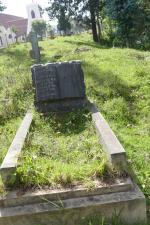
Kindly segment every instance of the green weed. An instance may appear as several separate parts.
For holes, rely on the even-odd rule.
[[[17,170],[15,184],[18,185],[22,184],[28,186],[41,185],[48,185],[52,187],[57,187],[61,186],[65,187],[83,183],[88,186],[90,181],[94,185],[94,179],[101,179],[110,172],[103,152],[101,148],[92,123],[90,112],[83,110],[79,110],[71,113],[66,113],[62,115],[52,114],[45,118],[36,113],[35,114],[33,125],[20,160],[20,164]]]

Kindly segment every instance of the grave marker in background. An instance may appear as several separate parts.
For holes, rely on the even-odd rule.
[[[31,49],[32,54],[31,54],[34,59],[36,59],[36,62],[39,63],[40,61],[41,56],[40,55],[40,50],[38,44],[38,39],[35,33],[34,32],[30,32],[30,40],[32,47],[32,51]]]
[[[54,63],[50,63],[43,65],[35,65],[31,67],[32,75],[33,85],[35,89],[35,105],[38,111],[45,113],[49,112],[62,111],[69,111],[76,108],[80,108],[84,107],[86,100],[84,80],[84,77],[80,61],[70,61],[72,62]]]

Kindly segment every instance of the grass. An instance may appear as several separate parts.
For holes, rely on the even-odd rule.
[[[103,152],[101,148],[92,122],[90,113],[86,110],[79,110],[74,112],[59,115],[53,114],[45,118],[36,113],[35,114],[31,132],[30,132],[22,155],[20,159],[20,164],[18,167],[15,177],[15,185],[26,187],[37,186],[43,186],[47,185],[51,188],[55,188],[70,187],[78,185],[83,185],[89,188],[96,186],[95,180],[101,179],[109,175],[113,174],[107,165],[107,163]]]
[[[86,219],[85,221],[84,217],[80,225],[127,225],[121,221],[120,218],[120,213],[122,212],[117,213],[115,210],[111,219],[111,222],[106,220],[104,217],[93,216],[93,218]],[[134,225],[147,225],[145,224],[137,223],[135,224],[131,224]]]
[[[109,221],[104,218],[106,217],[102,217],[95,215],[93,215],[91,219],[91,217],[84,219],[86,218],[82,218],[81,220],[81,223],[77,224],[78,225],[128,225],[124,223],[120,220],[120,213],[122,212],[117,213],[119,212],[114,211],[113,216],[112,214],[111,222],[109,219]],[[143,223],[141,223],[143,224],[139,223],[135,223],[131,225],[147,225]],[[36,225],[40,225],[42,224],[38,224]]]
[[[53,40],[46,40],[40,43],[42,51],[42,62],[55,61],[73,60],[77,59],[82,61],[85,77],[87,95],[90,100],[95,101],[98,107],[109,123],[112,128],[127,151],[129,162],[145,195],[146,195],[148,204],[150,203],[150,151],[149,147],[150,139],[150,75],[150,52],[139,51],[132,49],[109,48],[102,46],[93,43],[89,35],[83,34],[79,36],[65,37],[60,37]],[[28,107],[33,106],[33,92],[31,82],[31,78],[30,67],[34,62],[30,59],[28,51],[31,46],[28,44],[20,44],[0,51],[0,129],[1,133],[0,138],[0,150],[1,148],[0,158],[1,162],[13,136],[12,131],[15,132],[17,122],[18,118],[22,118]],[[80,48],[87,46],[86,51],[80,51]],[[59,60],[54,56],[59,54]],[[45,122],[41,120],[41,126]],[[6,136],[9,141],[4,140]]]

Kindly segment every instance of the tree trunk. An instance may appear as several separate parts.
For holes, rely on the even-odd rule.
[[[98,33],[99,43],[102,37],[102,28],[101,23],[99,19],[97,19],[97,21]]]
[[[94,10],[90,9],[91,16],[92,30],[93,36],[93,40],[94,42],[98,42],[99,41],[98,36],[96,22],[96,18]]]

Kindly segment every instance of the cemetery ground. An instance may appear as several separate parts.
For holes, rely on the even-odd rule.
[[[98,178],[110,175],[114,173],[108,168],[104,154],[100,147],[94,127],[92,123],[90,113],[84,110],[77,110],[79,111],[58,115],[52,114],[47,118],[40,117],[38,113],[35,113],[32,127],[27,139],[22,155],[20,158],[20,167],[18,168],[15,181],[16,185],[35,186],[41,186],[48,185],[49,187],[54,189],[59,188],[71,187],[85,184],[86,188],[91,188],[98,182]],[[117,170],[115,176],[119,176]]]
[[[68,37],[59,37],[53,40],[46,40],[40,43],[43,63],[50,62],[72,60],[82,60],[86,86],[86,92],[89,99],[95,102],[101,112],[107,120],[127,152],[129,164],[136,177],[137,181],[146,197],[148,207],[150,204],[150,152],[149,148],[150,138],[150,73],[150,53],[142,51],[131,49],[108,48],[107,46],[101,46],[92,42],[88,34],[81,34],[83,35]],[[96,172],[97,167],[100,178],[109,173],[114,174],[107,166],[104,155],[100,152],[95,134],[93,134],[93,128],[90,122],[91,120],[90,115],[84,112],[82,117],[79,116],[81,112],[79,111],[67,115],[59,122],[57,118],[39,119],[39,115],[35,113],[34,120],[22,157],[20,159],[21,166],[17,169],[17,174],[11,182],[16,184],[21,183],[40,184],[45,185],[49,184],[58,185],[64,185],[71,184],[75,181],[83,181],[89,186],[93,185],[88,178],[93,175],[93,171]],[[0,163],[1,163],[9,147],[22,118],[28,109],[33,107],[33,91],[32,87],[30,67],[34,62],[29,55],[30,43],[15,45],[0,51],[0,150]],[[52,164],[58,160],[58,157],[66,163],[63,169],[67,172],[62,178],[61,173],[62,167],[58,163],[56,167],[52,166],[54,176],[50,179],[45,179],[44,173],[47,171],[49,164],[47,158],[52,158]],[[54,146],[58,155],[46,150]],[[71,156],[66,149],[73,149]],[[72,163],[69,169],[67,164],[68,160]],[[83,167],[79,171],[79,160]],[[2,184],[0,188],[1,193],[4,194]],[[29,176],[34,170],[35,176]],[[50,143],[49,138],[55,141]],[[84,148],[81,154],[80,148]],[[94,147],[93,152],[89,150]],[[90,159],[91,164],[87,165]],[[86,171],[87,176],[83,175]],[[42,133],[42,141],[40,138]]]

